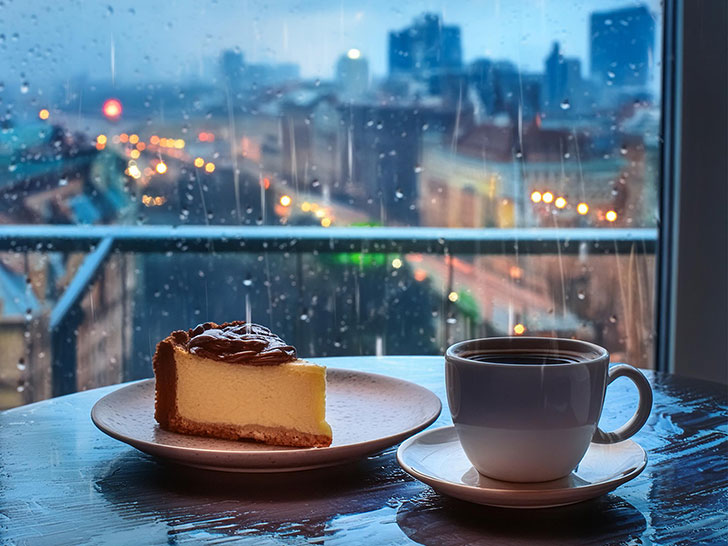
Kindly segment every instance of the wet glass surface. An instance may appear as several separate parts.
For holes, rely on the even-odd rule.
[[[147,376],[154,345],[172,329],[245,317],[245,309],[308,355],[438,354],[452,341],[480,335],[556,335],[594,340],[638,367],[653,368],[655,270],[654,243],[657,238],[662,4],[654,0],[624,6],[620,0],[540,1],[536,7],[517,2],[369,2],[365,4],[281,1],[97,4],[34,2],[32,8],[17,0],[0,2],[0,222],[8,227],[0,243],[0,331],[9,349],[0,358],[0,407],[6,408],[76,390]],[[545,252],[496,248],[470,255],[436,249],[382,253],[367,247],[344,252],[260,252],[218,253],[214,241],[203,255],[183,244],[167,248],[161,241],[130,243],[117,253],[130,228],[167,229],[178,226],[275,228],[284,233],[301,226],[343,237],[337,228],[377,231],[386,227],[406,229],[414,241],[425,228],[513,231],[507,243],[559,229],[569,232],[586,229],[585,240],[558,241]],[[28,224],[39,226],[48,234],[73,225],[84,229],[92,241],[52,252],[11,228]],[[98,249],[103,226],[120,226],[109,254],[96,255],[98,275],[83,276],[86,252]],[[601,248],[573,247],[609,233]]]

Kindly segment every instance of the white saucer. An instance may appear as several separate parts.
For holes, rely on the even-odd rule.
[[[91,416],[94,423],[101,431],[146,453],[188,466],[234,472],[288,472],[336,465],[351,461],[394,445],[428,426],[437,419],[441,410],[441,402],[435,394],[425,388],[407,381],[377,374],[329,368],[327,372],[326,418],[332,428],[333,441],[331,446],[323,448],[293,448],[272,446],[246,441],[233,441],[179,434],[160,429],[154,418],[155,391],[153,379],[137,382],[121,388],[100,399],[92,409]]]
[[[533,483],[516,483],[500,481],[486,477],[478,473],[467,458],[461,447],[454,427],[450,426],[421,432],[402,443],[397,452],[397,461],[406,472],[444,494],[474,503],[492,506],[516,508],[542,508],[566,505],[581,502],[604,494],[639,475],[646,466],[647,456],[643,448],[633,441],[628,440],[614,444],[592,444],[577,468],[567,477],[549,482]]]

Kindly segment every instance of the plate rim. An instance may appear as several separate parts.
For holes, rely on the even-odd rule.
[[[347,462],[396,444],[427,428],[438,419],[442,411],[442,401],[434,392],[414,382],[387,375],[343,368],[327,367],[327,373],[353,375],[373,378],[379,381],[394,382],[419,390],[438,406],[419,424],[397,433],[365,441],[317,448],[262,449],[251,451],[222,451],[211,448],[199,448],[161,444],[125,435],[105,425],[99,415],[103,402],[108,403],[108,398],[117,396],[125,390],[155,383],[155,378],[150,378],[131,382],[108,393],[95,402],[90,413],[92,422],[102,432],[145,453],[181,464],[188,464],[183,457],[197,453],[213,455],[217,454],[244,458],[248,455],[257,459],[268,457],[285,458],[293,458],[305,454],[321,461],[312,460],[310,465],[284,461],[263,465],[256,462],[249,466],[243,461],[220,461],[219,469],[262,472],[268,469],[272,472],[281,471],[289,466],[292,468],[326,466]],[[158,453],[159,449],[181,455],[181,457]],[[190,436],[169,431],[165,432],[183,437]],[[361,454],[355,456],[350,453],[352,450],[358,452],[361,447]],[[158,425],[152,416],[154,427]]]
[[[438,491],[444,488],[448,490],[447,496],[456,496],[448,491],[459,490],[473,494],[518,500],[524,497],[529,498],[540,494],[570,491],[579,493],[579,499],[558,504],[541,504],[537,503],[526,505],[497,504],[495,499],[491,502],[479,502],[477,503],[485,505],[512,508],[522,507],[529,508],[542,508],[565,505],[583,501],[593,497],[583,497],[583,495],[592,493],[596,495],[606,493],[635,478],[646,468],[648,457],[646,450],[638,443],[630,438],[622,441],[632,444],[638,448],[642,455],[642,459],[635,469],[622,476],[611,480],[572,487],[547,490],[541,489],[520,489],[516,490],[487,488],[449,481],[439,477],[426,474],[414,468],[403,460],[405,451],[423,437],[450,428],[457,438],[454,425],[447,425],[442,427],[421,431],[403,441],[397,449],[396,458],[397,462],[402,469],[416,479]],[[472,502],[476,502],[458,495],[458,498]],[[610,487],[605,492],[604,487]]]

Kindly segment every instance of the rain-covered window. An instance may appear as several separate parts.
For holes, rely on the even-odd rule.
[[[373,354],[440,354],[452,342],[469,337],[499,335],[575,336],[605,345],[618,359],[643,367],[653,367],[660,102],[661,3],[656,0],[543,0],[539,2],[240,2],[229,0],[189,2],[65,2],[0,0],[0,223],[15,228],[2,242],[0,257],[0,409],[63,393],[149,376],[155,343],[172,331],[207,321],[252,320],[268,326],[297,347],[302,357]]]

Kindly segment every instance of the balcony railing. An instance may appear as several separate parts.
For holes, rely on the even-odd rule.
[[[61,252],[84,251],[89,253],[51,312],[49,326],[51,338],[51,391],[54,397],[76,391],[76,362],[77,330],[82,316],[81,301],[111,252],[159,253],[214,252],[236,252],[257,253],[261,252],[326,253],[349,252],[374,253],[423,253],[447,256],[459,254],[484,255],[605,255],[627,253],[651,255],[657,250],[657,229],[647,228],[626,229],[622,228],[504,229],[496,228],[473,229],[382,227],[337,228],[269,226],[241,227],[211,226],[76,226],[15,225],[0,227],[0,251],[23,252]]]

